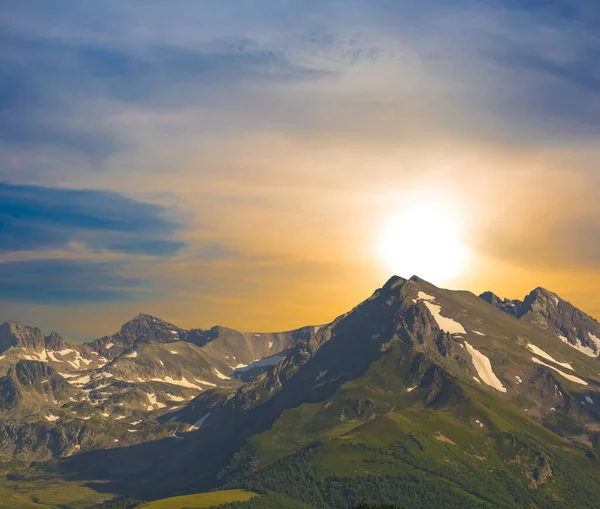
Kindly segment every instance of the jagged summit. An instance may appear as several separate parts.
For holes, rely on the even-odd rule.
[[[600,323],[565,300],[554,292],[542,287],[536,287],[522,301],[517,299],[513,300],[503,299],[488,291],[481,294],[481,298],[492,305],[513,316],[551,331],[565,343],[577,349],[591,357],[598,357],[600,353]]]
[[[13,347],[34,350],[39,352],[45,349],[58,350],[65,347],[66,344],[62,337],[55,332],[51,332],[49,335],[45,336],[39,328],[27,326],[15,321],[6,321],[0,325],[0,354]]]

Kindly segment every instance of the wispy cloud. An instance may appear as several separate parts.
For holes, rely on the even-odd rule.
[[[56,306],[77,305],[93,303],[139,301],[149,296],[150,280],[127,274],[127,265],[115,262],[91,262],[80,260],[31,260],[29,261],[0,263],[0,301],[8,301],[13,303],[42,304]]]
[[[0,252],[59,249],[65,248],[72,243],[84,244],[89,250],[102,250],[136,254],[163,256],[175,254],[184,247],[184,243],[176,238],[181,225],[167,216],[169,212],[158,205],[136,201],[113,192],[90,190],[78,190],[22,185],[0,184]]]
[[[62,2],[50,3],[13,2],[0,19],[0,178],[2,185],[0,251],[14,264],[25,250],[29,263],[49,258],[90,263],[117,263],[113,272],[154,282],[160,272],[160,298],[181,307],[180,296],[185,292],[187,315],[210,321],[230,310],[197,306],[206,295],[223,295],[245,280],[248,299],[260,294],[266,303],[275,301],[276,272],[262,273],[255,260],[269,260],[291,267],[285,282],[300,288],[312,270],[315,288],[339,283],[330,267],[351,267],[363,286],[343,302],[316,290],[304,292],[315,308],[341,311],[382,274],[368,249],[383,218],[394,211],[397,192],[427,183],[460,190],[478,230],[474,242],[481,255],[525,266],[596,266],[596,219],[600,210],[593,191],[599,183],[597,138],[600,133],[600,42],[597,32],[600,16],[599,2],[470,0],[406,2],[391,0],[235,0],[230,2],[146,1]],[[172,214],[174,209],[186,212],[184,223]]]

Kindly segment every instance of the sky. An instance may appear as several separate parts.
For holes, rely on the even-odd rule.
[[[548,288],[600,319],[600,38],[600,3],[575,1],[311,0],[38,1],[2,2],[0,21],[0,320],[12,319],[58,332],[71,339],[88,339],[111,333],[141,311],[189,328],[219,324],[249,331],[272,331],[328,322],[357,304],[394,274],[406,277],[416,274],[440,286],[521,298],[537,285]]]

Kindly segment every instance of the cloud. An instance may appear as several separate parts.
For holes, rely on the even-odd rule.
[[[123,263],[109,262],[91,262],[80,260],[29,260],[23,261],[0,263],[0,300],[12,302],[59,306],[119,301],[123,302],[138,301],[148,297],[149,285],[147,280],[127,274],[127,268]]]
[[[186,245],[176,237],[182,225],[168,216],[168,211],[159,205],[137,201],[110,191],[78,190],[0,183],[0,252],[64,249],[72,243],[84,244],[88,249],[96,251],[113,251],[129,254],[140,254],[154,256],[167,256],[175,254]]]
[[[12,210],[0,204],[0,251],[28,250],[28,258],[45,259],[48,250],[69,250],[74,243],[96,252],[99,263],[107,252],[132,264],[113,268],[115,274],[130,274],[141,258],[157,257],[136,276],[160,285],[161,309],[185,294],[188,316],[197,316],[198,294],[223,295],[239,287],[239,280],[261,272],[255,258],[306,262],[309,269],[290,271],[289,281],[304,281],[317,262],[347,267],[360,260],[362,274],[377,267],[368,247],[372,234],[397,205],[389,197],[422,181],[461,190],[473,211],[470,221],[491,220],[474,241],[482,255],[530,266],[594,265],[598,204],[590,190],[596,189],[600,108],[598,90],[600,3],[563,0],[483,1],[306,0],[207,2],[57,2],[37,8],[17,1],[2,13],[0,33],[0,179],[14,184],[0,189]],[[278,275],[267,273],[246,290],[249,301],[262,292],[266,302],[279,302],[281,294],[270,289]],[[125,198],[124,194],[158,194],[161,202],[186,211],[185,230],[166,208]],[[224,319],[231,310],[214,307],[209,311]],[[537,200],[546,181],[558,183]],[[331,271],[321,272],[322,285],[331,283]],[[41,186],[80,188],[89,191],[71,191]],[[316,303],[326,311],[333,299]],[[566,196],[572,181],[582,185]],[[590,210],[576,208],[585,200]]]

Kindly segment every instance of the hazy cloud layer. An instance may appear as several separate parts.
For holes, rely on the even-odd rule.
[[[159,205],[132,200],[113,192],[90,190],[75,190],[25,185],[0,184],[0,252],[58,249],[66,249],[71,244],[82,244],[92,251],[115,251],[130,254],[142,254],[158,256],[173,255],[184,247],[184,243],[176,239],[179,224],[168,217],[166,211]]]
[[[42,304],[54,306],[70,306],[90,303],[138,301],[149,296],[148,280],[127,275],[127,267],[120,263],[110,262],[90,262],[79,260],[32,260],[20,262],[8,262],[0,263],[0,299],[15,303]]]

